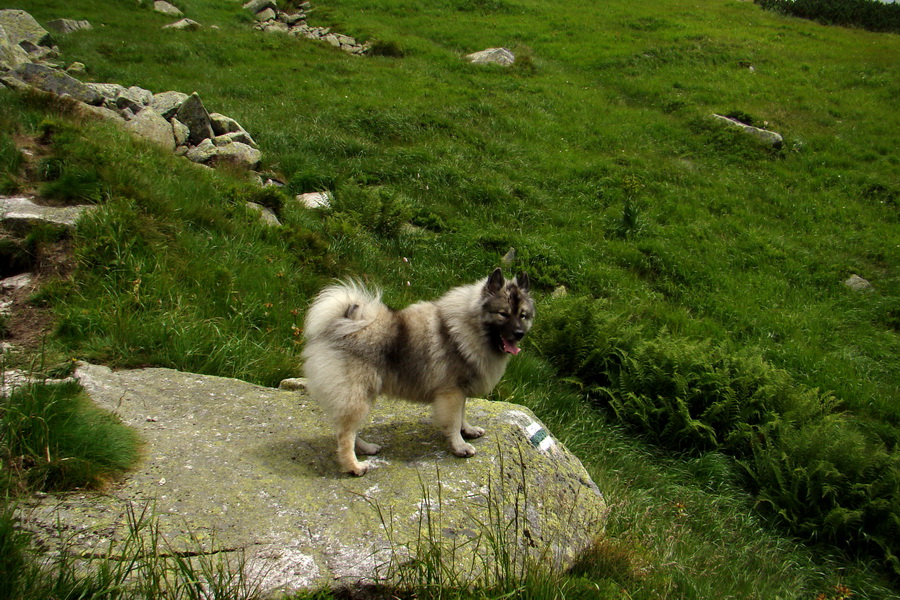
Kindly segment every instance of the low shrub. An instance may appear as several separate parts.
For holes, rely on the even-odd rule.
[[[403,195],[384,187],[365,187],[353,184],[346,184],[339,187],[335,193],[332,216],[347,220],[368,230],[380,237],[389,238],[397,237],[403,225],[411,220],[412,213],[411,202]]]
[[[579,383],[588,397],[634,431],[661,447],[691,455],[716,449],[739,459],[762,510],[790,529],[793,534],[858,550],[875,551],[895,574],[900,575],[900,530],[900,455],[874,435],[865,432],[836,410],[837,402],[832,395],[796,383],[788,373],[769,364],[758,356],[736,354],[723,345],[671,336],[665,331],[652,332],[604,309],[603,303],[582,297],[566,297],[542,306],[540,326],[534,333],[533,342],[562,375]]]
[[[760,7],[790,15],[814,20],[829,25],[854,26],[877,32],[900,32],[900,4],[883,2],[878,0],[754,0]]]

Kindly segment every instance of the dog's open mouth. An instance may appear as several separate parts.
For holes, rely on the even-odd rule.
[[[516,341],[507,340],[507,339],[501,336],[502,348],[504,352],[514,355],[518,354],[520,352],[520,348],[517,345]]]

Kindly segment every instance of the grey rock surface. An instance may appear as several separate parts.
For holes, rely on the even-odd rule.
[[[18,43],[12,41],[3,26],[0,24],[0,69],[11,69],[19,65],[32,62],[27,52],[18,45]]]
[[[216,146],[216,157],[217,161],[226,161],[247,169],[256,169],[259,165],[262,155],[260,151],[247,144],[236,141],[232,141],[220,146]]]
[[[503,66],[511,66],[515,61],[515,55],[509,50],[505,48],[488,48],[488,49],[466,55],[466,59],[474,64],[495,64]]]
[[[55,33],[65,35],[80,30],[89,30],[93,28],[90,22],[86,20],[64,19],[56,19],[47,23],[47,27]]]
[[[384,447],[363,479],[338,474],[333,435],[322,413],[303,393],[261,387],[234,380],[153,368],[116,372],[103,367],[80,364],[75,374],[92,399],[138,431],[145,442],[144,459],[137,469],[107,492],[52,495],[34,500],[24,525],[46,543],[66,535],[73,551],[87,556],[104,554],[122,536],[127,507],[153,506],[161,535],[171,549],[245,556],[245,570],[266,593],[366,583],[383,576],[390,560],[405,560],[428,519],[439,529],[439,543],[458,549],[459,563],[450,566],[464,575],[476,576],[479,558],[491,561],[484,528],[512,526],[502,549],[541,556],[546,564],[568,565],[602,530],[607,505],[579,461],[551,437],[531,412],[515,404],[469,400],[469,420],[488,429],[486,436],[474,442],[479,454],[464,460],[453,456],[446,449],[443,437],[431,424],[426,406],[384,400],[377,403],[365,436]]]
[[[190,97],[182,92],[174,91],[168,91],[154,94],[149,106],[165,118],[169,119],[174,117],[180,107]]]
[[[174,151],[176,146],[174,133],[172,124],[151,108],[145,108],[135,115],[135,117],[126,123],[126,129],[138,136],[146,139],[170,151]]]
[[[10,41],[14,44],[19,44],[24,41],[28,41],[37,45],[50,45],[52,41],[50,33],[39,24],[30,14],[23,10],[13,9],[0,10],[0,25],[6,33]]]
[[[194,145],[200,144],[203,140],[211,138],[214,136],[208,112],[204,106],[198,94],[195,92],[188,97],[182,104],[177,111],[175,116],[181,122],[188,127],[190,132],[189,139],[190,143]]]
[[[68,206],[60,207],[40,205],[25,197],[0,197],[0,221],[12,226],[21,227],[27,227],[36,222],[44,222],[69,227],[74,226],[78,218],[85,212],[94,209],[94,205]]]
[[[852,274],[849,278],[844,281],[844,285],[851,289],[855,291],[862,291],[869,290],[873,287],[870,282],[856,274]]]
[[[202,27],[200,23],[191,19],[185,18],[170,24],[164,25],[162,29],[171,29],[181,31],[191,31],[199,29]]]
[[[738,120],[727,116],[716,114],[712,114],[713,118],[732,127],[738,128],[761,143],[776,149],[782,148],[783,143],[783,138],[779,133],[749,125]]]
[[[171,16],[182,16],[183,12],[175,6],[170,3],[163,0],[156,0],[154,3],[154,11]]]
[[[59,70],[43,65],[35,63],[26,63],[15,68],[13,74],[23,81],[37,88],[60,96],[67,95],[76,100],[92,105],[98,105],[102,103],[104,98],[101,94],[89,86]]]

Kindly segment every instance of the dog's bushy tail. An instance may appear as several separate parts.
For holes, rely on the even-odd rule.
[[[376,318],[379,310],[383,307],[380,290],[371,291],[358,281],[344,281],[321,290],[307,312],[304,325],[305,337],[310,341],[322,338],[341,338],[356,332],[370,325]]]

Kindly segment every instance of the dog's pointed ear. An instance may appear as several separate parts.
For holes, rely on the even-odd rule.
[[[525,292],[529,292],[530,288],[530,283],[528,275],[524,272],[521,272],[517,275],[516,280],[517,284],[520,289]]]
[[[486,286],[487,291],[491,294],[496,294],[504,287],[504,279],[501,268],[497,267],[489,277]]]

